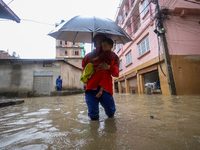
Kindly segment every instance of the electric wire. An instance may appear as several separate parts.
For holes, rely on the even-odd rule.
[[[54,24],[51,24],[37,21],[28,19],[20,19],[23,21],[27,21],[36,23],[48,25],[55,26]]]
[[[8,5],[14,1],[15,0],[11,0],[10,2],[5,5]]]
[[[183,0],[189,2],[200,5],[200,3],[194,2],[195,1]]]

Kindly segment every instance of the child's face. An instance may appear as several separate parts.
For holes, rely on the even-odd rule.
[[[112,46],[105,41],[106,42],[102,42],[102,47],[103,51],[110,51],[112,47]]]

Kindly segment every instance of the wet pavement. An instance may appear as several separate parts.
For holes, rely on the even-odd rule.
[[[113,150],[163,150],[180,150],[195,150],[200,149],[200,95],[192,96],[180,96],[132,94],[114,94],[115,101],[117,110],[115,114],[114,118],[107,118],[102,107],[100,106],[100,121],[91,121],[87,116],[87,106],[85,102],[84,94],[67,96],[53,97],[26,98],[24,103],[17,105],[9,106],[0,108],[0,149],[4,150],[44,150],[49,149],[54,150],[59,149],[75,149],[92,150],[96,149]],[[149,118],[151,114],[154,118],[153,119]]]

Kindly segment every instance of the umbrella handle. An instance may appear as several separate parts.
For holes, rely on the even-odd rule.
[[[93,32],[91,32],[91,42],[92,40],[91,45],[91,51],[92,53],[93,43]],[[93,56],[92,54],[91,57],[91,61],[92,63]]]
[[[93,32],[91,32],[91,51],[92,53],[93,43]]]

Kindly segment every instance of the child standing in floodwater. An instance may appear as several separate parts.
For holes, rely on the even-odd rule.
[[[92,62],[100,61],[105,60],[107,64],[108,63],[111,61],[117,61],[119,66],[119,57],[113,52],[111,50],[113,46],[113,40],[109,38],[105,38],[102,42],[102,47],[103,53],[97,57],[93,59],[92,58]],[[104,89],[101,85],[101,87],[99,91],[96,96],[98,99],[101,96]],[[101,80],[104,80],[102,76]]]

